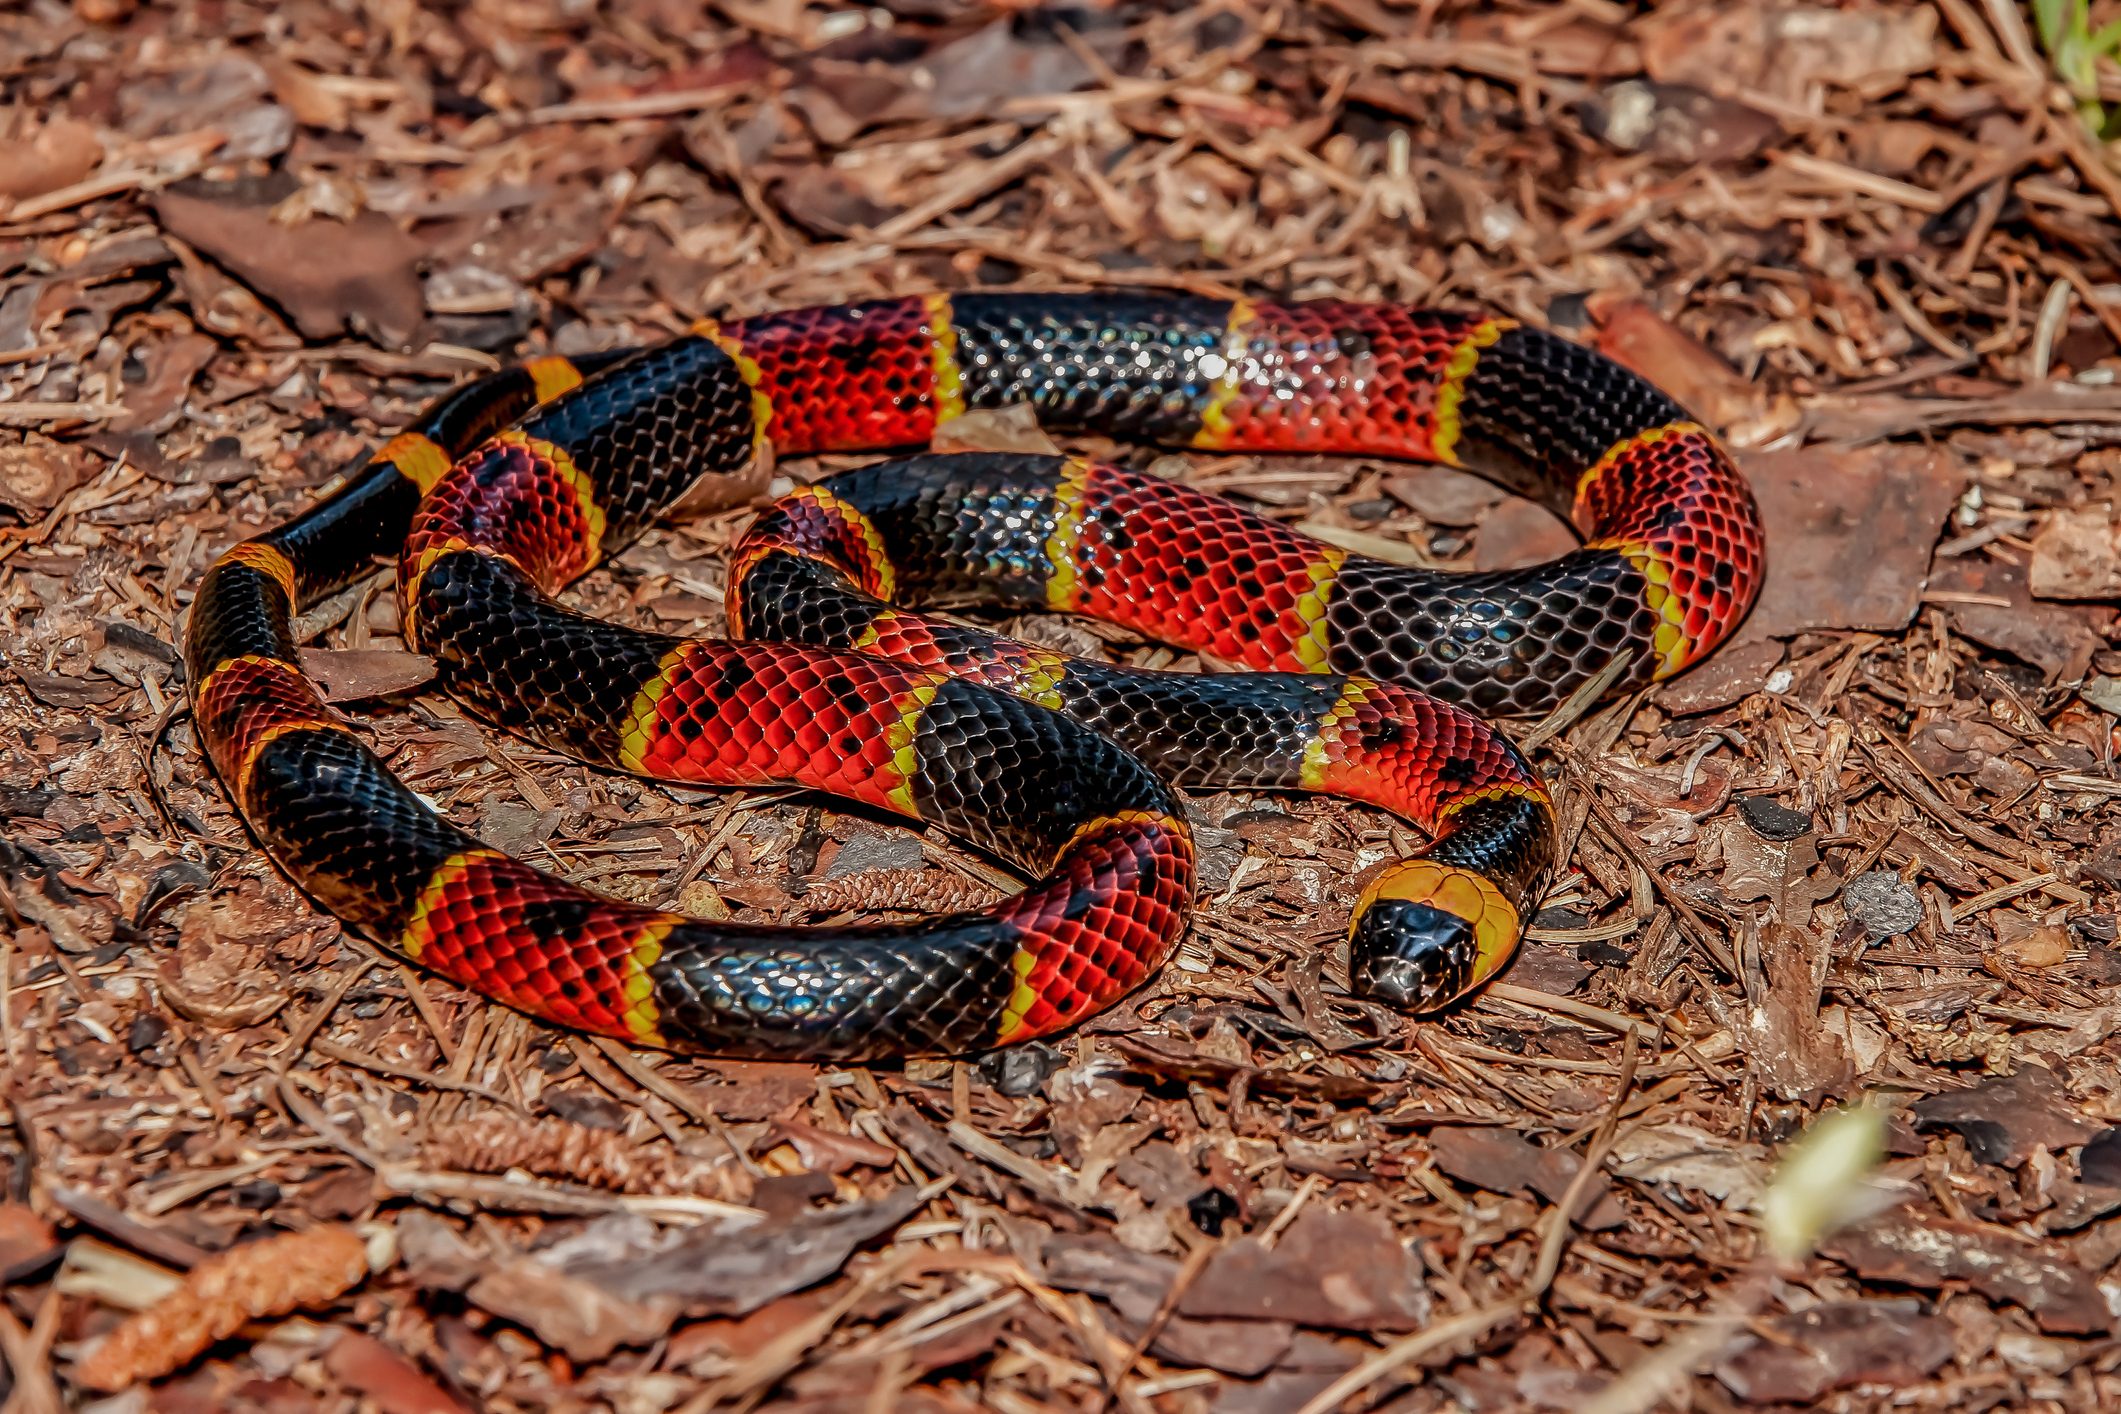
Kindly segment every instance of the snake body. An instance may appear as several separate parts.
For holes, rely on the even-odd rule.
[[[713,324],[642,351],[534,360],[458,389],[302,515],[219,556],[196,590],[185,654],[200,739],[249,825],[279,866],[343,922],[469,988],[565,1026],[711,1054],[842,1060],[972,1050],[1054,1032],[1103,1008],[1154,973],[1185,930],[1195,885],[1194,843],[1174,786],[1245,786],[1330,792],[1394,810],[1431,835],[1424,852],[1377,868],[1349,926],[1356,990],[1415,1011],[1450,1002],[1502,968],[1555,861],[1554,812],[1541,778],[1477,712],[1542,713],[1602,673],[1629,687],[1677,673],[1726,635],[1751,604],[1763,567],[1752,497],[1718,443],[1655,387],[1583,347],[1500,318],[1347,302],[1272,304],[1160,295],[989,293],[802,309]],[[300,672],[293,615],[397,555],[406,631],[453,695],[492,721],[588,762],[677,782],[806,786],[940,827],[1032,877],[1025,891],[984,908],[902,922],[798,928],[700,920],[591,893],[482,844],[405,786]],[[803,485],[765,512],[734,550],[727,586],[729,641],[683,640],[580,616],[551,599],[707,478],[741,473],[760,455],[916,447],[964,411],[1023,403],[1048,427],[1202,449],[1373,455],[1470,467],[1573,518],[1585,546],[1533,569],[1471,574],[1418,570],[1342,552],[1219,497],[1085,458],[996,453],[912,456]],[[1092,615],[1247,670],[1203,675],[1147,671],[1060,655],[922,611],[971,600]]]

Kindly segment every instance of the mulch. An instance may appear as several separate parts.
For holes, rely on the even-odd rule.
[[[0,16],[0,1022],[9,1078],[0,1144],[0,1338],[9,1410],[1169,1411],[2110,1407],[2121,1400],[2121,945],[2121,622],[2121,162],[2091,134],[2016,5],[1442,0],[1116,5],[487,0],[451,5],[43,0]],[[554,1032],[375,953],[305,901],[252,846],[190,735],[176,645],[197,576],[218,550],[286,516],[453,382],[524,356],[652,341],[701,315],[972,286],[1136,287],[1480,305],[1571,333],[1662,382],[1737,447],[1767,517],[1773,570],[1760,609],[1701,669],[1545,730],[1536,756],[1563,793],[1568,862],[1504,980],[1446,1018],[1417,1022],[1349,998],[1335,939],[1366,871],[1412,839],[1376,812],[1262,793],[1195,800],[1209,889],[1184,951],[1153,985],[1070,1035],[977,1059],[864,1068],[694,1062]],[[957,905],[994,887],[956,848],[799,795],[690,792],[589,772],[478,727],[430,690],[379,580],[305,619],[316,667],[400,774],[485,838],[611,893],[705,915],[772,921]],[[1570,543],[1558,522],[1468,476],[1358,459],[1211,456],[1159,465],[1348,547],[1461,569],[1527,562]],[[754,507],[722,505],[660,530],[571,594],[587,611],[682,634],[720,630],[723,553]],[[1794,1187],[1777,1165],[1823,1114],[1868,1097],[1880,1152],[1806,1200],[1834,1209],[1799,1252],[1771,1242]],[[1121,634],[1029,619],[1026,636],[1148,665],[1198,664]]]

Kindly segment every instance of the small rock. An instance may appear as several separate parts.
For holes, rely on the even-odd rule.
[[[1630,80],[1612,85],[1583,104],[1582,117],[1590,133],[1625,152],[1646,152],[1663,159],[1687,163],[1735,161],[1749,156],[1781,134],[1780,122],[1768,114],[1690,86]]]
[[[1209,1188],[1192,1198],[1186,1205],[1189,1217],[1197,1229],[1211,1237],[1219,1237],[1226,1222],[1239,1215],[1237,1202],[1228,1194],[1219,1189]]]
[[[917,869],[925,862],[918,838],[903,831],[889,833],[863,831],[845,840],[826,870],[826,878],[834,879],[870,869]]]
[[[1040,1090],[1049,1076],[1066,1064],[1066,1057],[1052,1046],[1035,1041],[991,1053],[979,1061],[978,1071],[982,1079],[1005,1096],[1020,1097],[1033,1094]]]
[[[1737,810],[1746,825],[1762,838],[1770,841],[1785,842],[1797,839],[1811,828],[1810,815],[1764,796],[1743,796],[1737,800]]]
[[[1872,940],[1879,941],[1909,932],[1923,920],[1923,909],[1918,896],[1895,872],[1880,870],[1865,873],[1850,881],[1842,892],[1842,904]]]
[[[2121,1126],[2103,1130],[2085,1144],[2079,1158],[2079,1174],[2082,1183],[2121,1188]]]

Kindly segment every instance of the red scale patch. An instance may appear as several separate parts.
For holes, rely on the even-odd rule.
[[[1239,333],[1249,342],[1238,370],[1243,385],[1220,409],[1227,430],[1219,445],[1275,448],[1292,452],[1342,452],[1431,460],[1436,396],[1452,352],[1483,321],[1479,316],[1440,317],[1396,307],[1322,301],[1299,306],[1257,305]]]
[[[666,916],[615,901],[586,898],[581,890],[495,854],[444,866],[453,876],[429,887],[421,914],[407,933],[421,964],[487,996],[561,1024],[609,1035],[627,1036],[627,983],[636,969],[635,948],[646,930]]]
[[[195,710],[205,743],[222,775],[241,790],[248,786],[242,778],[244,765],[267,740],[283,731],[302,727],[337,725],[336,715],[294,667],[266,658],[248,657],[233,660],[212,671],[203,684]]]
[[[667,685],[655,702],[655,725],[640,768],[656,778],[728,786],[797,784],[887,808],[900,808],[890,797],[902,783],[893,750],[911,735],[910,714],[919,712],[916,690],[932,683],[934,676],[878,660],[787,647],[704,643],[693,646],[676,665],[666,665]]]
[[[1671,592],[1682,608],[1684,630],[1698,655],[1728,634],[1751,602],[1764,572],[1763,556],[1750,494],[1725,454],[1705,432],[1687,432],[1623,448],[1582,490],[1575,517],[1597,544],[1643,547],[1655,553],[1669,570]]]
[[[487,443],[435,489],[422,504],[406,542],[401,563],[416,567],[425,548],[454,539],[488,546],[511,558],[549,591],[595,560],[600,529],[587,520],[579,493],[552,458],[520,440],[495,440]]]
[[[1294,646],[1309,628],[1296,609],[1324,547],[1254,516],[1227,500],[1114,467],[1099,466],[1088,483],[1075,553],[1078,610],[1163,640],[1188,643],[1222,658],[1264,670],[1300,670]]]
[[[1363,682],[1353,704],[1335,709],[1313,749],[1319,755],[1317,774],[1306,772],[1305,787],[1376,805],[1434,832],[1444,807],[1505,786],[1545,795],[1545,789],[1495,730],[1464,709],[1397,685]]]
[[[1048,886],[1019,896],[1005,914],[1021,930],[1020,951],[1033,959],[1022,981],[1036,999],[1000,1040],[1023,1040],[1064,1028],[1105,1007],[1146,980],[1162,965],[1188,914],[1193,874],[1191,840],[1152,820],[1115,821],[1100,837],[1083,842]]]
[[[926,443],[934,430],[934,346],[927,307],[919,298],[770,314],[721,324],[721,334],[736,341],[761,370],[760,390],[770,399],[774,412],[767,433],[782,453],[878,449]]]

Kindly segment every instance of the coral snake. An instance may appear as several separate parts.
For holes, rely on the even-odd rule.
[[[1156,294],[1000,292],[899,299],[712,322],[646,350],[531,360],[446,396],[297,519],[227,550],[197,587],[185,655],[199,737],[254,833],[285,872],[346,924],[477,992],[566,1026],[708,1054],[825,1059],[964,1052],[1054,1032],[1103,1008],[1156,972],[1186,928],[1195,886],[1195,846],[1175,787],[1247,786],[1328,792],[1394,811],[1430,834],[1425,852],[1375,868],[1349,928],[1353,989],[1414,1011],[1442,1006],[1500,970],[1555,862],[1554,810],[1540,776],[1477,712],[1542,713],[1621,659],[1618,687],[1669,677],[1726,636],[1754,598],[1764,563],[1754,502],[1725,451],[1662,392],[1588,349],[1503,318],[1352,302],[1260,303]],[[446,690],[487,719],[582,760],[663,780],[720,786],[801,785],[935,826],[1024,872],[1031,885],[987,907],[905,921],[803,927],[699,920],[586,891],[479,842],[400,781],[301,673],[292,616],[397,554],[406,638],[436,661]],[[1574,519],[1585,545],[1537,568],[1476,574],[1417,569],[1343,552],[1221,498],[1127,467],[1074,457],[987,453],[913,455],[804,484],[764,512],[733,552],[727,586],[729,641],[683,640],[581,616],[551,599],[707,478],[737,475],[762,455],[918,447],[964,411],[1021,403],[1047,427],[1178,447],[1405,458],[1471,468]],[[1091,615],[1248,671],[1187,675],[1071,658],[918,610],[973,601]]]

